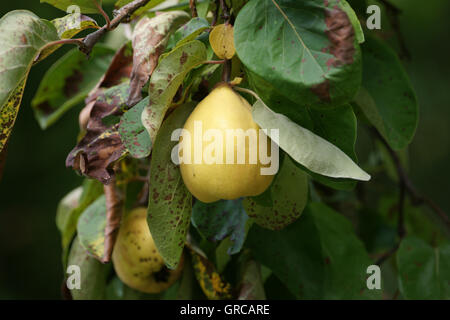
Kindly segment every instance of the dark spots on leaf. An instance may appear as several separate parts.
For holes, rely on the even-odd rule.
[[[350,64],[354,62],[355,46],[354,48],[355,33],[352,25],[346,13],[336,6],[332,10],[328,9],[325,10],[325,22],[327,26],[326,34],[331,43],[328,51],[336,57],[336,61],[332,64],[336,67],[346,64]]]
[[[70,98],[77,94],[79,91],[79,85],[83,80],[83,75],[79,70],[75,70],[73,74],[65,79],[64,92],[65,96]]]
[[[185,64],[188,58],[188,56],[186,52],[183,52],[180,58],[180,63],[181,65]]]
[[[37,108],[39,110],[42,112],[46,115],[47,115],[51,114],[54,110],[51,105],[50,105],[48,101],[45,101],[45,102],[38,105]]]
[[[311,90],[316,96],[318,96],[321,101],[327,102],[331,102],[330,91],[330,85],[328,80],[326,79],[325,81],[319,84],[312,87]]]

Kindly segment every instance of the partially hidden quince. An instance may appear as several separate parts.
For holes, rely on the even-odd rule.
[[[177,269],[171,270],[166,267],[163,259],[157,250],[146,220],[147,212],[147,208],[137,208],[125,215],[121,224],[112,257],[115,270],[118,276],[125,284],[134,289],[147,293],[159,293],[169,288],[178,279],[181,274],[183,262],[183,256]]]
[[[248,196],[255,196],[261,194],[270,186],[275,174],[261,174],[261,169],[270,167],[270,163],[262,164],[259,151],[261,139],[266,143],[266,153],[270,158],[271,146],[270,139],[262,132],[257,124],[253,121],[250,104],[226,83],[221,83],[203,100],[198,104],[185,123],[184,128],[190,138],[186,140],[185,133],[180,136],[179,155],[181,174],[184,182],[189,191],[199,200],[206,203],[214,202],[222,199],[230,200]],[[198,147],[198,131],[201,125],[202,133],[205,133],[201,147]],[[255,134],[252,139],[246,134],[253,130]],[[195,159],[195,153],[201,150],[202,154]],[[241,162],[238,157],[238,150],[241,150]],[[245,154],[245,161],[242,163],[242,154]],[[186,156],[186,152],[190,153],[190,157]],[[227,154],[227,148],[231,153]],[[221,145],[216,144],[219,140]]]

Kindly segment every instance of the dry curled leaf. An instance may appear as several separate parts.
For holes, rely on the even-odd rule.
[[[130,89],[130,96],[127,104],[131,107],[138,103],[142,98],[141,90],[149,78],[156,67],[160,56],[164,51],[168,42],[171,32],[177,28],[182,23],[188,20],[188,14],[182,11],[170,11],[172,12],[163,13],[152,18],[146,17],[142,18],[135,27],[133,34],[133,68],[131,76]]]
[[[94,92],[100,88],[110,88],[117,85],[130,78],[132,70],[133,64],[133,52],[131,47],[129,43],[127,43],[116,53],[107,71],[90,95],[91,97],[94,93]]]
[[[128,95],[129,83],[124,83],[106,90],[100,90],[94,94],[98,95],[90,113],[86,134],[71,152],[66,160],[66,166],[71,167],[78,171],[82,174],[100,181],[105,184],[109,183],[114,174],[112,165],[126,154],[126,149],[123,145],[118,132],[118,123],[108,126],[102,121],[109,116],[119,116],[123,114],[123,109]]]
[[[104,186],[104,190],[106,202],[106,225],[104,233],[105,234],[104,255],[102,262],[106,263],[110,262],[112,253],[117,236],[119,228],[122,215],[122,196],[116,187],[115,178],[113,178],[110,184],[106,186]]]
[[[66,166],[71,167],[78,171],[82,174],[98,180],[104,184],[108,184],[114,175],[112,165],[124,155],[127,151],[121,140],[118,130],[118,123],[109,126],[103,123],[103,119],[112,116],[119,116],[123,114],[122,106],[123,108],[129,93],[129,85],[128,81],[131,75],[133,54],[129,44],[125,44],[115,55],[106,73],[91,92],[86,100],[86,106],[80,114],[80,125],[82,130],[86,128],[86,134],[71,152],[66,160]]]

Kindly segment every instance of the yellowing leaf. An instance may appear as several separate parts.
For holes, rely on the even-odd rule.
[[[230,59],[234,56],[236,52],[234,44],[234,31],[233,26],[229,24],[228,25],[222,24],[214,27],[210,34],[209,40],[213,50],[216,55],[221,59]]]
[[[2,150],[8,139],[15,121],[22,98],[24,88],[29,71],[34,60],[41,50],[49,43],[59,39],[56,29],[50,22],[41,19],[31,12],[23,10],[16,10],[4,15],[0,20],[0,43],[3,45],[0,53],[0,151]]]
[[[191,248],[190,252],[192,257],[192,261],[196,278],[204,294],[211,300],[217,300],[232,299],[231,285],[225,281],[217,271],[214,266],[212,262],[207,259],[204,255],[197,252]]]
[[[11,131],[16,119],[19,108],[22,98],[26,79],[24,79],[14,92],[11,95],[8,100],[5,104],[1,106],[0,111],[0,151],[5,146],[8,139]]]

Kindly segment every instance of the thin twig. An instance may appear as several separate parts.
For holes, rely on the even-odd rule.
[[[110,30],[110,26],[111,22],[109,17],[107,13],[103,10],[103,7],[96,1],[98,0],[92,0],[97,8],[101,14],[105,19],[106,23],[106,27],[109,31]]]
[[[226,25],[228,25],[230,21],[231,16],[230,16],[228,7],[224,0],[218,0],[220,1],[220,5],[222,10],[222,17],[225,22]]]
[[[214,13],[213,18],[211,25],[213,28],[216,25],[219,19],[220,5],[219,0],[216,0],[216,9]]]
[[[380,265],[396,252],[399,247],[402,240],[406,234],[404,219],[404,210],[406,193],[408,194],[413,205],[427,205],[442,221],[446,227],[450,230],[450,218],[443,210],[430,199],[418,193],[418,192],[405,170],[398,155],[376,129],[373,128],[373,132],[379,141],[380,140],[387,150],[395,165],[397,171],[399,182],[399,187],[400,191],[399,196],[398,211],[397,234],[399,239],[395,246],[380,257],[375,264]]]
[[[379,266],[381,265],[396,252],[399,247],[399,242],[395,244],[395,246],[380,256],[376,262],[374,263]]]
[[[446,228],[450,231],[450,218],[434,201],[418,192],[402,165],[400,159],[397,154],[390,146],[387,142],[380,134],[375,128],[373,131],[376,136],[383,144],[386,148],[391,157],[394,162],[400,181],[404,184],[405,190],[409,196],[413,205],[425,205],[429,207],[444,224]]]
[[[190,0],[189,4],[191,12],[192,19],[193,18],[199,17],[198,16],[198,14],[196,6],[196,1],[194,0]]]
[[[83,44],[84,42],[84,46],[79,49],[87,55],[89,55],[95,45],[108,31],[113,30],[119,26],[121,22],[129,17],[137,10],[142,7],[146,5],[150,0],[135,0],[116,11],[116,15],[112,21],[111,19],[109,26],[107,24],[98,30],[90,34],[84,39]]]
[[[212,60],[204,62],[204,64],[223,64],[227,61],[225,60]]]
[[[385,7],[391,24],[396,33],[401,52],[400,54],[401,58],[408,60],[412,59],[411,58],[411,55],[406,45],[399,23],[399,16],[402,12],[399,8],[394,5],[387,0],[380,0],[380,1]]]
[[[79,46],[81,50],[85,47],[83,40],[85,40],[82,38],[78,38],[80,39],[64,39],[51,42],[48,43],[41,48],[40,52],[42,52],[49,48],[53,46],[59,45],[70,44],[74,44]],[[37,59],[40,57],[38,56],[36,59]]]

